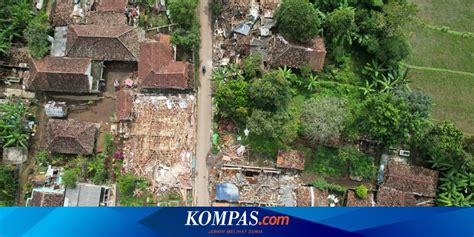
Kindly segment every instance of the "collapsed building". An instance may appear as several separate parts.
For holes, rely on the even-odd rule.
[[[262,58],[264,66],[273,67],[287,66],[294,68],[301,68],[304,66],[308,66],[314,71],[318,72],[322,70],[325,62],[326,53],[324,39],[320,37],[316,37],[308,43],[304,44],[291,42],[280,35],[274,33],[274,28],[276,25],[276,21],[273,16],[275,11],[280,4],[280,0],[263,0],[259,1],[251,0],[234,0],[223,3],[223,10],[221,16],[217,18],[215,25],[214,38],[214,61],[215,65],[225,66],[231,63],[239,63],[240,60],[251,54],[259,54]]]
[[[133,102],[133,110],[132,108],[133,119],[130,130],[124,135],[125,139],[123,143],[124,161],[124,166],[125,172],[144,177],[151,181],[150,191],[157,197],[168,192],[180,192],[184,198],[192,187],[192,161],[195,155],[195,99],[193,95],[186,94],[168,95],[137,94]]]

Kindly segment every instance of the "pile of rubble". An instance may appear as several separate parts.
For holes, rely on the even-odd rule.
[[[179,95],[167,96],[138,94],[133,103],[133,120],[128,138],[124,143],[124,165],[125,171],[140,176],[146,177],[152,181],[152,185],[151,190],[157,197],[164,192],[171,191],[177,191],[184,192],[192,188],[192,169],[191,165],[195,152],[194,136],[195,130],[195,117],[194,113],[195,99],[193,95]]]
[[[238,63],[240,59],[252,53],[257,52],[261,54],[264,61],[268,61],[271,50],[270,47],[273,37],[271,29],[276,25],[273,16],[275,10],[279,4],[280,0],[265,0],[261,1],[251,0],[232,0],[230,1],[220,1],[223,6],[223,10],[220,16],[216,20],[214,28],[214,61],[215,65],[225,66],[230,63]]]
[[[217,192],[215,196],[217,201],[224,201],[233,202],[244,206],[248,205],[269,206],[296,206],[296,201],[293,190],[297,187],[300,181],[297,175],[282,174],[280,170],[272,168],[224,164],[219,170],[215,181],[216,185],[229,184],[238,190],[237,196],[231,200],[225,200],[220,193]]]

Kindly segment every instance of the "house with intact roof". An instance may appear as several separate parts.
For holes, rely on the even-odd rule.
[[[47,125],[47,138],[46,140],[48,149],[53,153],[81,155],[88,155],[93,154],[95,146],[97,131],[99,125],[94,123],[78,121],[70,119],[66,120],[50,119]]]
[[[140,88],[145,90],[156,89],[163,89],[186,90],[192,88],[192,81],[194,77],[192,64],[187,62],[177,61],[174,60],[174,50],[171,44],[169,35],[160,34],[155,39],[142,42],[140,50],[140,56],[138,64],[138,74],[139,82],[138,84]]]
[[[103,70],[103,64],[86,58],[51,57],[46,57],[40,60],[32,59],[30,63],[30,78],[25,81],[25,85],[28,90],[35,91],[66,93],[79,94],[99,92],[99,82],[102,78]]]
[[[128,26],[127,25],[121,26],[93,25],[70,25],[68,30],[65,55],[68,57],[87,58],[100,61],[125,61],[134,62],[138,60],[138,58],[140,47],[140,43],[144,38],[144,33],[140,28]]]

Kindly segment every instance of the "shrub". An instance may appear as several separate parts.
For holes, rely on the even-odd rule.
[[[328,184],[326,180],[322,178],[317,178],[313,183],[313,187],[317,188],[322,190],[327,189],[332,192],[343,194],[347,191],[347,188],[337,184]]]
[[[355,190],[356,196],[361,199],[365,199],[368,195],[368,188],[363,185],[358,186]]]
[[[63,182],[66,187],[74,188],[75,187],[77,182],[78,176],[79,171],[76,169],[68,169],[70,170],[65,170],[63,175],[62,178]]]

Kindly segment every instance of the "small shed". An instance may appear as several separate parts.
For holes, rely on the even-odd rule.
[[[16,164],[21,164],[27,160],[28,151],[26,148],[20,147],[8,147],[3,149],[3,163],[8,164],[13,164],[18,165]]]
[[[277,162],[277,166],[278,168],[291,169],[300,170],[300,171],[304,170],[305,164],[305,160],[304,153],[300,151],[292,150],[290,151],[279,151],[278,153]]]
[[[215,199],[218,201],[224,201],[235,202],[239,200],[239,190],[237,186],[229,182],[223,182],[225,183],[220,183],[216,184],[216,195]]]
[[[65,102],[60,102],[50,101],[46,104],[45,105],[45,112],[48,117],[53,118],[64,118],[67,116],[68,112],[68,108]]]

